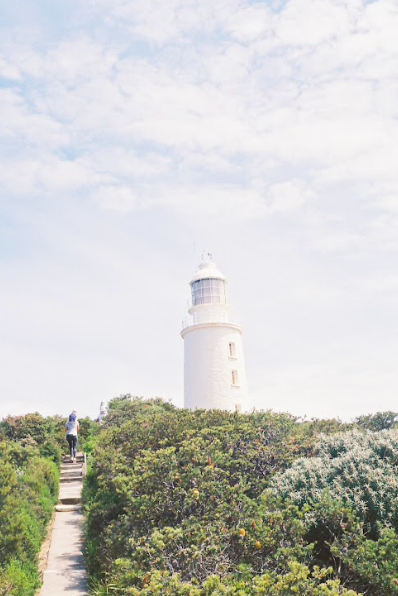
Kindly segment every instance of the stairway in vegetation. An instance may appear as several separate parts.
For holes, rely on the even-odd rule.
[[[50,548],[48,553],[47,566],[43,574],[43,586],[38,596],[88,596],[88,589],[84,558],[82,553],[83,539],[82,523],[83,517],[81,510],[81,494],[83,479],[84,463],[82,454],[78,454],[76,465],[71,463],[69,457],[65,458],[61,466],[61,472],[59,502],[55,508],[55,518],[52,531]]]

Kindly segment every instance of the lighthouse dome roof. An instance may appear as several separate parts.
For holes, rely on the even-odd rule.
[[[190,284],[203,279],[217,279],[221,280],[226,281],[225,276],[220,272],[215,263],[210,257],[207,257],[200,263],[199,267],[191,281]]]

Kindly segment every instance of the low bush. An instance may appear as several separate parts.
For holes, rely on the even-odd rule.
[[[398,529],[398,430],[376,432],[355,430],[345,433],[338,433],[332,436],[321,436],[314,458],[300,458],[283,474],[276,477],[272,482],[275,492],[299,505],[318,501],[323,491],[327,490],[333,498],[352,507],[365,525],[368,534],[377,536],[379,523],[386,524]]]
[[[272,493],[290,504],[294,503],[305,515],[307,529],[306,541],[314,543],[314,562],[331,565],[344,583],[370,596],[398,596],[398,431],[394,430],[377,432],[353,430],[345,433],[338,433],[333,436],[321,436],[313,458],[300,458],[284,473],[276,475],[271,482]],[[378,420],[383,417],[375,416]]]
[[[0,596],[32,596],[40,584],[40,580],[37,565],[37,559],[46,530],[47,523],[51,518],[54,505],[58,497],[59,470],[52,458],[44,458],[40,449],[29,441],[2,440],[0,446]]]

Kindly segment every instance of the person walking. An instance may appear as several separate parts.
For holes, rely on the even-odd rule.
[[[65,425],[66,434],[66,438],[69,446],[69,450],[71,458],[71,462],[76,463],[76,459],[78,438],[78,433],[80,426],[77,417],[77,413],[74,409],[69,416],[69,418]]]

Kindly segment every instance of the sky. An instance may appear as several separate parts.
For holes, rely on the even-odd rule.
[[[0,4],[0,416],[30,412],[67,415],[73,407],[82,415],[97,416],[100,402],[121,394],[163,398],[183,406],[183,341],[179,335],[190,295],[189,283],[204,251],[209,251],[229,282],[229,297],[242,322],[251,407],[290,412],[301,417],[351,417],[383,410],[398,410],[398,271],[398,4],[387,0],[63,0],[16,0]]]

